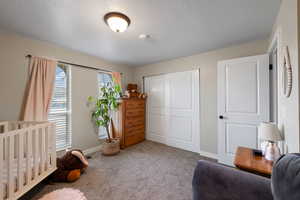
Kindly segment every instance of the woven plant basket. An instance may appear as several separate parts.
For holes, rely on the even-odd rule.
[[[112,139],[112,141],[110,143],[106,140],[102,145],[102,151],[101,151],[103,155],[108,156],[116,155],[117,154],[120,152],[120,140],[118,139]]]

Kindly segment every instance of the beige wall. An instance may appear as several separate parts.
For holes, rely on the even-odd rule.
[[[281,45],[280,44],[279,54],[280,64],[278,68],[279,76],[279,96],[278,100],[279,106],[278,110],[279,114],[279,124],[285,136],[287,147],[287,152],[299,152],[300,149],[299,144],[300,139],[299,138],[299,48],[298,44],[299,40],[298,35],[298,5],[297,0],[283,0],[281,4],[280,10],[275,24],[273,30],[270,43],[271,44],[272,39],[279,29],[280,34],[279,38]],[[282,84],[281,74],[282,70],[282,59],[281,54],[283,46],[288,46],[291,62],[293,74],[293,87],[291,95],[289,98],[284,97],[281,92]]]
[[[225,59],[262,54],[267,52],[267,48],[271,42],[266,40],[256,41],[213,51],[134,68],[131,68],[127,66],[117,65],[104,61],[98,58],[67,49],[45,42],[34,40],[0,31],[0,121],[5,120],[17,120],[20,109],[27,76],[27,67],[28,61],[24,56],[30,54],[47,57],[90,66],[96,66],[123,73],[124,84],[135,80],[142,87],[142,78],[145,76],[196,69],[200,69],[200,74],[201,130],[201,150],[206,152],[217,153],[217,62]],[[293,69],[293,90],[290,98],[286,98],[279,92],[279,120],[280,126],[284,133],[289,152],[300,152],[299,115],[299,72],[299,33],[298,27],[300,16],[299,14],[300,6],[297,0],[283,0],[275,25],[273,29],[272,37],[279,29],[281,33],[281,47],[288,45]],[[79,148],[86,149],[100,144],[90,121],[89,111],[86,105],[86,96],[97,94],[96,77],[96,72],[74,67],[72,70],[72,118],[73,146]],[[281,79],[279,79],[279,90],[281,90]],[[279,75],[281,68],[279,65]]]
[[[140,87],[142,86],[142,77],[157,74],[191,70],[192,69],[200,69],[200,104],[201,130],[201,151],[212,153],[217,153],[217,61],[240,57],[256,55],[265,53],[267,51],[268,41],[266,40],[261,40],[222,49],[200,54],[167,61],[135,68],[134,76]]]
[[[67,49],[45,42],[34,40],[0,31],[0,115],[0,121],[7,120],[17,120],[18,118],[26,82],[28,61],[24,56],[28,54],[47,57],[74,63],[90,66],[96,66],[107,69],[122,72],[123,74],[124,84],[132,80],[132,68],[126,66],[116,65],[106,62],[98,58]],[[90,121],[89,110],[86,106],[86,100],[89,95],[97,95],[97,86],[96,71],[72,67],[72,143],[73,147],[85,149],[97,146],[99,142]]]

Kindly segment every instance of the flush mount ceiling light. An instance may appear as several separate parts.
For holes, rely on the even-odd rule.
[[[109,12],[111,13],[107,13],[104,17],[104,20],[106,24],[110,27],[112,31],[117,32],[122,32],[126,31],[126,30],[130,24],[130,18],[125,15],[121,13],[117,12]]]

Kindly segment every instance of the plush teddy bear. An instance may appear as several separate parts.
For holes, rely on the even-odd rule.
[[[69,151],[62,157],[57,159],[57,169],[51,176],[51,180],[55,182],[73,182],[79,179],[81,175],[88,166],[88,162],[82,151],[77,149],[74,149]]]

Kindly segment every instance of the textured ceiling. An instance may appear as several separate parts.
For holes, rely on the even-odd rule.
[[[132,66],[140,66],[146,64],[207,51],[239,43],[257,39],[265,39],[270,33],[280,5],[280,0],[0,0],[0,29],[11,31],[37,39],[51,42],[61,46],[99,57],[112,62]],[[114,33],[107,27],[102,18],[108,11],[118,11],[124,13],[131,18],[132,23],[127,31],[123,33]],[[137,39],[140,33],[150,34],[152,38],[145,40]]]

